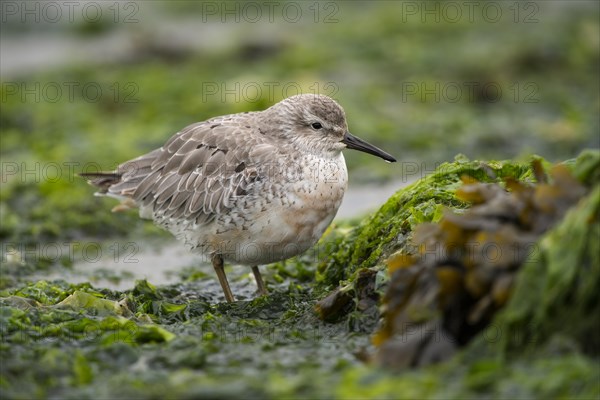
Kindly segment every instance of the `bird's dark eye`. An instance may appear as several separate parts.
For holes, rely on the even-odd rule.
[[[317,130],[322,128],[322,124],[318,122],[314,122],[316,123],[312,123],[311,126],[312,128]]]

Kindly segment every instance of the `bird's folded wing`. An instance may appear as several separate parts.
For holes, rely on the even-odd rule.
[[[149,153],[120,165],[117,171],[121,176],[121,180],[109,188],[108,192],[116,196],[133,198],[139,206],[151,207],[155,219],[183,218],[201,224],[210,222],[217,215],[231,208],[237,197],[256,195],[259,186],[268,185],[268,160],[276,157],[277,147],[267,143],[260,133],[251,134],[251,127],[233,125],[226,116],[188,126],[168,140],[164,146]],[[244,135],[240,134],[243,127]]]

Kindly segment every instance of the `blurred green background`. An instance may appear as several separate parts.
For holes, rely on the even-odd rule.
[[[3,252],[0,268],[2,355],[0,398],[111,398],[115,397],[255,398],[316,397],[337,393],[338,398],[381,397],[388,393],[419,397],[425,392],[457,397],[568,397],[572,394],[597,393],[598,360],[579,354],[568,340],[549,347],[547,358],[487,359],[472,356],[432,369],[390,376],[388,386],[378,383],[375,368],[360,366],[379,315],[353,313],[335,325],[319,321],[313,313],[316,266],[293,260],[263,268],[272,295],[229,305],[209,300],[221,291],[209,266],[203,270],[171,235],[138,218],[136,211],[116,215],[110,212],[116,201],[92,196],[93,190],[75,173],[116,167],[119,163],[161,146],[170,136],[188,124],[218,115],[263,109],[288,96],[303,92],[317,92],[335,97],[345,108],[351,132],[395,155],[400,161],[391,165],[369,155],[348,151],[345,155],[350,172],[350,189],[364,186],[383,202],[389,195],[380,191],[382,184],[395,190],[461,154],[472,159],[513,159],[527,162],[534,153],[554,162],[576,157],[583,148],[600,148],[600,5],[599,1],[355,1],[349,2],[44,1],[0,1],[0,240]],[[130,299],[137,310],[134,318],[97,317],[89,305],[76,304],[73,312],[53,307],[77,289],[99,301]],[[229,278],[250,299],[253,288],[246,268],[232,268]],[[133,250],[98,262],[85,259],[87,245],[106,251]],[[359,221],[339,221],[333,236],[343,239]],[[184,264],[168,285],[158,277],[165,269]],[[147,326],[130,347],[119,335],[142,327]],[[150,281],[127,282],[115,292],[102,279],[115,284],[135,278],[134,269]],[[178,335],[171,343],[163,343],[160,328]],[[76,251],[52,258],[57,244]],[[160,240],[167,255],[150,252]],[[261,333],[274,326],[281,337]],[[73,274],[86,283],[72,285]],[[133,254],[137,263],[123,261]]]
[[[534,152],[553,162],[573,157],[584,147],[599,148],[599,5],[597,1],[491,2],[286,2],[230,2],[155,1],[149,2],[77,2],[68,7],[59,2],[4,2],[2,6],[1,131],[2,180],[0,237],[27,241],[59,236],[118,234],[141,224],[134,215],[114,219],[106,210],[115,202],[91,197],[91,189],[72,174],[84,170],[107,169],[161,145],[171,135],[188,124],[217,115],[261,109],[298,92],[319,92],[336,98],[346,110],[351,131],[394,154],[401,162],[390,166],[373,157],[355,152],[346,152],[352,185],[388,180],[410,181],[461,153],[472,159],[523,158]]]

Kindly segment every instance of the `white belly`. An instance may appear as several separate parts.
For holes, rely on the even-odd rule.
[[[347,186],[347,172],[344,158],[341,153],[333,160],[304,160],[301,173],[295,178],[291,177],[268,205],[246,210],[244,217],[247,221],[241,229],[238,224],[234,230],[231,226],[219,226],[218,220],[211,226],[198,231],[184,233],[186,242],[200,244],[196,249],[202,253],[218,252],[228,261],[248,265],[256,265],[280,261],[302,253],[314,245],[321,237],[335,216],[340,205]]]

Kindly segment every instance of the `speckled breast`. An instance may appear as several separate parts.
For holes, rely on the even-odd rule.
[[[315,244],[323,234],[335,216],[341,204],[347,185],[347,171],[342,153],[337,157],[327,160],[315,157],[304,160],[296,175],[288,177],[286,184],[282,185],[279,193],[280,201],[274,201],[263,211],[254,215],[251,222],[245,226],[243,231],[235,232],[235,237],[231,237],[230,250],[224,257],[234,262],[249,265],[265,264],[286,259],[302,253]],[[227,240],[222,234],[218,240]]]

